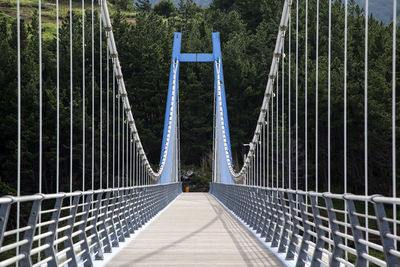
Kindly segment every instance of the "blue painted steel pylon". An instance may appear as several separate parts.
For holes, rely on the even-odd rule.
[[[174,39],[171,63],[169,83],[164,124],[164,128],[161,151],[160,164],[161,164],[163,160],[164,150],[166,146],[169,124],[170,116],[172,116],[172,123],[170,131],[170,142],[168,145],[168,151],[164,170],[158,183],[168,183],[177,180],[174,176],[179,174],[175,173],[174,175],[172,170],[177,166],[173,166],[173,157],[176,152],[172,150],[177,148],[176,144],[177,140],[177,123],[178,121],[176,108],[171,111],[171,105],[174,79],[175,79],[177,86],[175,86],[175,95],[177,96],[179,92],[179,67],[181,62],[212,62],[214,65],[214,97],[217,102],[217,66],[220,70],[221,94],[222,106],[225,132],[230,163],[232,162],[231,148],[226,100],[224,82],[222,64],[222,58],[220,40],[220,36],[218,32],[212,33],[213,54],[203,53],[181,53],[181,45],[182,35],[179,31],[174,34]],[[226,163],[226,166],[221,169],[221,182],[228,183],[234,183]],[[218,149],[225,151],[223,142],[219,142],[220,146]],[[176,96],[174,106],[177,107],[177,98]],[[221,151],[221,155],[225,156],[225,152]],[[174,72],[174,67],[176,68],[176,72]]]

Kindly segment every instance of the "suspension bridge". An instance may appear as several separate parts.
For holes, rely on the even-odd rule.
[[[378,195],[368,189],[368,16],[365,16],[365,62],[364,92],[365,179],[363,195],[351,194],[347,188],[347,0],[345,2],[344,37],[344,177],[332,177],[332,179],[343,179],[343,192],[331,192],[331,28],[332,28],[331,0],[327,20],[319,17],[319,0],[316,17],[316,56],[318,58],[319,27],[328,27],[328,175],[326,190],[319,191],[318,148],[316,151],[315,188],[309,187],[307,162],[308,137],[305,131],[305,146],[298,146],[298,82],[302,78],[305,85],[305,130],[307,127],[307,110],[313,108],[307,104],[308,1],[282,0],[283,7],[269,73],[266,74],[267,83],[253,137],[241,168],[233,164],[230,139],[220,34],[217,32],[212,33],[212,53],[181,53],[181,40],[185,37],[179,32],[174,35],[159,169],[155,169],[148,160],[135,123],[106,0],[100,0],[97,7],[93,0],[89,7],[82,0],[82,11],[88,8],[92,13],[82,12],[82,53],[85,53],[85,16],[90,13],[92,17],[92,65],[82,61],[82,99],[88,89],[92,91],[92,151],[85,151],[86,101],[82,101],[82,189],[79,192],[73,186],[73,65],[72,38],[74,38],[71,26],[70,31],[70,192],[60,192],[60,87],[59,4],[57,0],[55,8],[57,13],[57,160],[56,190],[51,194],[42,194],[43,139],[42,28],[41,2],[38,3],[39,41],[39,192],[33,195],[21,195],[21,88],[24,82],[21,69],[21,7],[17,0],[17,52],[18,129],[17,143],[17,195],[0,197],[0,266],[400,266],[399,199],[396,190],[399,186],[396,178],[396,23],[393,23],[392,45],[392,189],[387,195]],[[180,180],[179,69],[181,63],[195,62],[214,65],[213,165],[210,193],[182,194],[182,184]],[[94,10],[98,8],[101,22],[98,30],[100,53],[100,88],[94,88]],[[305,23],[305,66],[299,66],[299,24]],[[100,112],[100,140],[95,140],[94,112]],[[305,178],[300,178],[298,154],[305,153]],[[92,88],[85,88],[87,69],[92,73]],[[299,21],[299,5],[305,4],[305,21]],[[318,65],[316,74],[316,110],[318,110]],[[95,90],[99,92],[99,111],[95,111]],[[100,162],[95,162],[95,146],[100,146]],[[284,106],[292,102],[291,87],[295,87],[295,105]],[[296,42],[295,58],[291,58],[291,42]],[[316,112],[315,138],[318,138],[318,112]],[[396,22],[396,0],[393,1],[393,21]],[[291,74],[294,68],[296,85],[291,85]],[[91,154],[91,164],[86,164],[85,154]],[[292,40],[292,27],[297,28],[295,41]],[[95,176],[94,168],[97,163],[101,171]],[[299,68],[304,67],[305,77],[300,77]],[[70,22],[72,24],[72,1],[70,1]],[[107,95],[103,96],[103,80]],[[106,136],[102,135],[105,120]],[[289,144],[295,141],[294,152]],[[103,97],[106,98],[107,105],[103,107]],[[295,113],[295,125],[290,114]],[[368,0],[366,1],[366,13],[368,14]]]

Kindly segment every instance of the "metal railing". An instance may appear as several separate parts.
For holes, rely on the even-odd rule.
[[[395,224],[399,230],[400,221],[392,219],[388,214],[393,212],[393,207],[400,204],[400,199],[378,196],[364,196],[349,194],[338,194],[297,191],[289,189],[270,188],[255,186],[238,185],[211,183],[211,193],[238,217],[273,247],[277,248],[278,253],[284,253],[286,260],[294,260],[297,266],[304,266],[308,264],[312,266],[400,266],[399,261],[400,254],[398,243],[400,243],[400,234],[392,232]],[[363,212],[365,205],[374,206],[366,216]],[[367,216],[369,221],[367,227],[365,223]]]
[[[103,253],[112,253],[112,248],[117,246],[147,222],[164,208],[181,193],[181,183],[166,184],[110,189],[81,192],[50,194],[40,194],[19,197],[7,196],[0,198],[0,266],[8,266],[16,263],[22,266],[41,266],[45,264],[49,266],[60,266],[68,264],[68,266],[93,266],[93,260],[103,260]],[[14,208],[18,202],[21,206],[21,211],[29,211],[29,215],[25,214],[26,219],[19,228],[16,228],[10,217],[10,210]],[[15,256],[15,250],[20,252]],[[18,243],[16,236],[20,236]]]

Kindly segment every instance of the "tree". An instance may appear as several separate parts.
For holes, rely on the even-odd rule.
[[[176,9],[173,2],[170,0],[162,0],[154,6],[154,12],[159,15],[167,18],[171,16],[175,11],[176,13]]]
[[[150,0],[136,0],[135,5],[138,10],[142,12],[148,12],[150,11],[152,6]]]
[[[130,0],[117,0],[115,1],[117,6],[123,10],[128,10],[129,8],[129,4],[130,6],[131,2]]]

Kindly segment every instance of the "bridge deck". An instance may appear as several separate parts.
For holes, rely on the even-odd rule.
[[[177,200],[169,207],[153,222],[130,243],[111,259],[107,266],[205,266],[209,267],[214,266],[283,266],[281,262],[270,252],[246,229],[210,195],[206,193],[186,193],[179,196]]]

